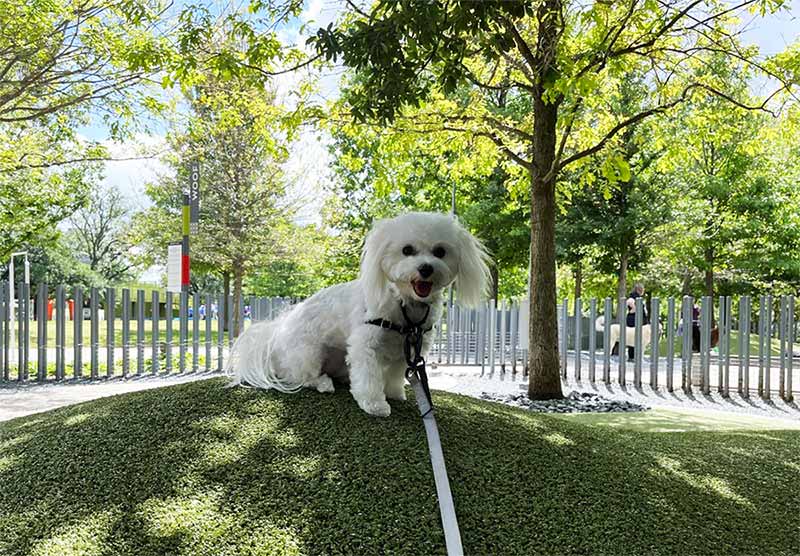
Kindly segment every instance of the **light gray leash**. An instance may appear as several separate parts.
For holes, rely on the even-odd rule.
[[[424,423],[433,471],[448,556],[463,556],[463,549],[456,515],[448,478],[438,430],[426,385],[421,382],[417,372],[407,372],[406,376],[414,390],[417,403]]]

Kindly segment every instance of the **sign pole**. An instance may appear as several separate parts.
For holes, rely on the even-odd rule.
[[[182,240],[181,275],[181,292],[188,292],[190,280],[190,265],[189,242],[190,220],[190,195],[185,193],[183,197],[182,216],[182,230],[183,236]]]

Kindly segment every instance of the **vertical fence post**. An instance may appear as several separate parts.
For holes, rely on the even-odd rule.
[[[717,376],[718,381],[717,388],[717,393],[723,393],[725,380],[724,373],[724,352],[726,337],[726,324],[727,296],[719,296],[719,322],[717,327],[719,332],[718,341],[718,358],[717,365],[718,369]]]
[[[714,310],[714,306],[712,298],[705,294],[701,302],[700,315],[702,322],[700,326],[700,366],[701,370],[700,389],[703,394],[709,394],[711,391],[710,362],[711,364],[711,333],[712,313]]]
[[[55,354],[56,360],[56,380],[63,380],[65,376],[65,355],[66,333],[66,315],[67,309],[63,284],[56,287],[56,350]]]
[[[179,372],[182,373],[186,372],[187,341],[188,331],[188,292],[184,290],[179,293]]]
[[[597,317],[597,299],[593,297],[590,301],[589,314],[589,323],[588,327],[589,341],[589,381],[594,384],[596,377],[596,362],[595,357],[596,353],[596,338],[595,321]]]
[[[574,365],[574,377],[576,381],[581,381],[581,342],[582,306],[582,302],[581,298],[575,298],[574,317],[575,321],[574,326],[575,339],[574,337],[575,360]]]
[[[681,318],[682,324],[681,368],[681,387],[687,393],[691,392],[692,354],[693,316],[693,300],[691,296],[684,296],[682,299],[682,314]]]
[[[30,282],[23,284],[24,302],[24,328],[23,326],[24,334],[23,338],[24,342],[24,380],[29,380],[30,358],[30,328],[31,312],[32,312],[30,304],[31,299]]]
[[[159,292],[156,290],[152,290],[152,306],[151,310],[152,326],[152,334],[151,347],[152,351],[151,358],[151,371],[155,376],[159,371],[160,361],[160,342],[159,321],[160,311]]]
[[[137,332],[136,336],[137,340],[137,375],[142,375],[144,372],[145,356],[145,336],[144,332],[145,322],[145,291],[140,289],[137,292],[136,308],[137,322]]]
[[[0,306],[3,324],[2,335],[2,366],[0,373],[4,381],[10,381],[10,358],[11,354],[10,345],[11,330],[10,329],[10,317],[12,300],[10,296],[11,284],[7,281],[3,283],[2,295],[0,299]]]
[[[666,386],[668,392],[674,392],[674,362],[675,348],[674,344],[675,340],[675,297],[669,297],[667,301],[666,348]]]
[[[47,378],[47,316],[48,294],[48,288],[46,284],[40,283],[37,289],[37,372],[37,380],[43,383]]]
[[[212,302],[212,296],[208,294],[206,296],[204,318],[205,316],[205,357],[206,361],[205,366],[205,372],[211,372],[212,350],[212,316],[211,312]],[[263,317],[264,315],[262,303],[259,303],[259,316]]]
[[[235,339],[233,326],[234,318],[234,309],[233,297],[232,295],[228,297],[226,306],[228,310],[227,312],[228,326],[228,347],[231,348]],[[281,307],[284,305],[281,303]]]
[[[739,303],[739,348],[738,391],[741,396],[749,398],[749,361],[750,351],[749,340],[751,323],[750,296],[741,296]]]
[[[779,327],[778,331],[779,345],[779,377],[778,394],[781,399],[785,399],[785,389],[786,349],[787,310],[788,304],[786,295],[781,295],[779,299]]]
[[[122,306],[121,310],[122,328],[122,367],[123,377],[128,377],[130,370],[130,323],[131,313],[130,290],[125,287],[122,291]]]
[[[501,372],[505,373],[505,365],[507,325],[507,316],[508,318],[507,303],[505,299],[501,301],[500,318],[501,319],[500,326],[500,360]]]
[[[115,307],[116,303],[115,296],[115,288],[109,286],[106,290],[106,308],[105,312],[106,324],[106,353],[107,367],[106,376],[111,378],[114,374],[115,360]]]
[[[166,351],[165,372],[169,374],[173,369],[172,359],[173,343],[173,325],[174,309],[173,292],[167,291],[165,294],[165,344]]]
[[[732,300],[731,296],[726,296],[725,301],[725,310],[726,314],[725,327],[725,335],[724,356],[725,362],[724,366],[723,387],[723,393],[727,398],[730,394],[730,369],[731,347],[732,317]]]
[[[479,363],[481,367],[481,376],[483,376],[485,369],[485,350],[488,310],[488,304],[484,302],[479,308],[479,314],[477,330],[477,353],[476,355],[477,359],[476,363]]]
[[[495,355],[497,328],[497,317],[496,300],[492,299],[489,303],[489,333],[488,337],[489,345],[489,369],[491,374],[493,374],[495,369]]]
[[[6,369],[6,362],[5,357],[7,341],[5,331],[8,324],[6,316],[6,282],[0,282],[0,383],[8,380],[5,369]]]
[[[610,332],[613,314],[612,313],[612,301],[610,297],[606,297],[604,300],[603,350],[603,382],[609,385],[611,381],[610,376],[611,370],[610,365],[611,343]]]
[[[650,384],[651,388],[656,389],[658,385],[659,357],[660,353],[659,351],[660,325],[660,299],[654,296],[651,300],[650,320],[651,332],[651,339]]]
[[[793,386],[792,382],[793,364],[793,353],[794,333],[795,317],[794,319],[795,305],[795,299],[794,295],[788,295],[787,318],[787,369],[786,376],[785,401],[789,402],[793,401]]]
[[[193,314],[192,315],[192,372],[197,372],[199,368],[199,316],[200,297],[199,292],[195,291],[192,297]],[[242,332],[244,329],[244,317],[241,318],[242,328]]]
[[[626,347],[627,305],[625,296],[618,299],[618,306],[617,323],[619,327],[618,350],[618,381],[620,385],[626,386]]]
[[[771,342],[772,334],[772,295],[767,295],[765,301],[764,351],[763,395],[765,399],[770,399],[771,395],[771,374],[772,352],[772,346]]]
[[[635,301],[634,356],[634,386],[641,390],[642,382],[642,367],[644,346],[643,343],[643,333],[642,329],[643,325],[643,298],[637,297]]]
[[[90,375],[93,380],[99,378],[99,293],[96,287],[90,288]]]
[[[568,361],[568,335],[569,331],[568,322],[568,300],[565,298],[562,303],[562,307],[559,331],[559,339],[561,347],[561,362],[560,360],[561,374],[562,378],[566,379],[567,375]]]
[[[78,380],[82,375],[82,347],[83,349],[82,338],[83,306],[83,292],[81,286],[74,287],[73,299],[73,330],[74,334],[73,343],[74,348],[73,359],[74,360],[73,377]]]
[[[226,300],[224,294],[220,294],[218,298],[218,306],[217,317],[218,327],[217,350],[217,370],[222,371],[224,367],[223,357],[225,317],[225,302]],[[273,314],[272,300],[271,299],[270,310],[271,318]]]
[[[442,326],[443,316],[445,312],[443,307],[438,319],[436,327],[436,334],[437,356],[437,363],[441,364],[443,359],[442,358],[442,343],[443,335]]]
[[[447,328],[446,343],[446,364],[450,365],[452,362],[452,356],[454,348],[453,344],[454,340],[453,328],[454,326],[453,320],[454,308],[451,296],[446,309],[446,324]]]

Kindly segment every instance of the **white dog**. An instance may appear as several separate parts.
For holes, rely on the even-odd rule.
[[[620,335],[620,328],[618,322],[613,322],[610,326],[610,346],[613,347],[619,341]],[[642,327],[642,344],[644,350],[650,346],[651,338],[651,324],[644,324]],[[635,347],[635,328],[626,326],[626,347]],[[595,322],[595,329],[600,332],[604,332],[605,316],[599,316]]]
[[[406,317],[429,331],[424,334],[422,356],[426,356],[433,339],[432,326],[437,323],[442,311],[442,291],[455,281],[460,303],[475,306],[484,294],[489,282],[488,255],[482,244],[451,216],[434,213],[410,213],[376,222],[365,241],[357,280],[324,289],[272,321],[254,324],[236,341],[229,369],[234,383],[294,393],[305,386],[330,393],[334,388],[331,377],[349,378],[351,394],[366,413],[387,417],[391,410],[386,398],[404,400],[405,359],[403,347],[404,336],[398,329],[407,325]]]

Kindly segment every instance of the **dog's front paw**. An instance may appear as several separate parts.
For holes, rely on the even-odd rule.
[[[391,406],[384,400],[357,400],[359,407],[368,414],[381,417],[388,417],[391,412]]]
[[[316,388],[318,392],[323,393],[330,393],[335,391],[335,387],[331,378],[326,375],[322,375],[317,381]]]

